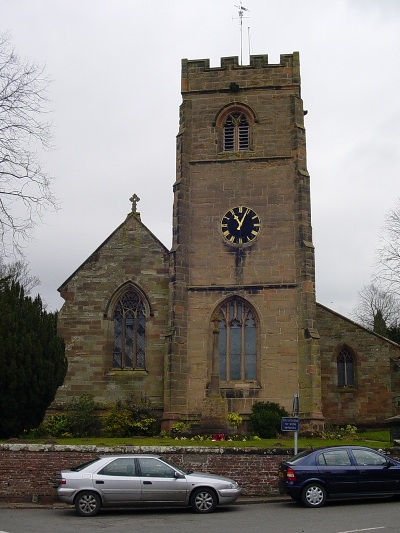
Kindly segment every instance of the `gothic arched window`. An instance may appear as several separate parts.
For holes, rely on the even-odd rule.
[[[233,112],[227,116],[223,125],[223,151],[242,151],[249,150],[250,146],[249,132],[249,123],[245,114],[241,112]]]
[[[243,381],[248,380],[255,380],[257,375],[257,353],[256,330],[256,322],[251,309],[244,301],[238,298],[235,298],[225,303],[219,310],[219,348],[220,370],[220,379],[224,381],[239,380]]]
[[[343,347],[340,351],[337,357],[337,364],[338,386],[341,387],[347,387],[355,385],[354,372],[354,359],[352,354],[347,347]]]
[[[113,368],[128,369],[145,369],[145,337],[146,319],[145,306],[141,295],[131,288],[121,295],[116,304],[114,314],[114,338],[113,361]]]

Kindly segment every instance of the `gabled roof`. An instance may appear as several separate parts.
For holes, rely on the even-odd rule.
[[[128,214],[125,220],[104,240],[92,253],[67,279],[63,282],[57,290],[60,292],[64,287],[75,275],[79,270],[83,268],[86,264],[90,262],[92,257],[103,248],[105,244],[110,241],[115,234],[125,225],[127,221],[130,217],[134,217],[136,220],[149,235],[152,239],[158,243],[165,253],[169,253],[169,250],[165,246],[143,223],[140,218],[140,213],[134,212]]]
[[[400,348],[400,345],[393,341],[381,335],[376,333],[372,330],[361,325],[331,309],[317,302],[316,305],[319,307],[332,314],[353,325],[358,328],[363,330],[376,337],[379,338],[384,341],[389,343],[398,348]]]

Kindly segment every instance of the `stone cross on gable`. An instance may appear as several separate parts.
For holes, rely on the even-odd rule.
[[[129,200],[132,202],[132,211],[133,213],[137,213],[137,202],[141,201],[140,200],[140,198],[135,194],[133,194]]]

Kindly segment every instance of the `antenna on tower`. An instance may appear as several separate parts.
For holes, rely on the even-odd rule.
[[[235,6],[238,10],[238,14],[240,22],[240,62],[241,66],[243,63],[242,59],[243,53],[243,18],[250,18],[245,16],[244,15],[244,11],[249,12],[249,9],[248,9],[243,6],[242,5],[241,0],[240,0],[239,5],[235,5]]]

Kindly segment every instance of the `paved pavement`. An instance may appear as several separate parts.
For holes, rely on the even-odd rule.
[[[58,509],[69,508],[70,506],[61,502],[49,503],[41,503],[23,502],[19,503],[15,502],[0,502],[0,509],[42,509],[46,508],[53,509]],[[287,501],[291,501],[289,497],[285,496],[277,495],[273,495],[271,496],[242,496],[236,501],[235,505],[240,505],[283,502]]]

